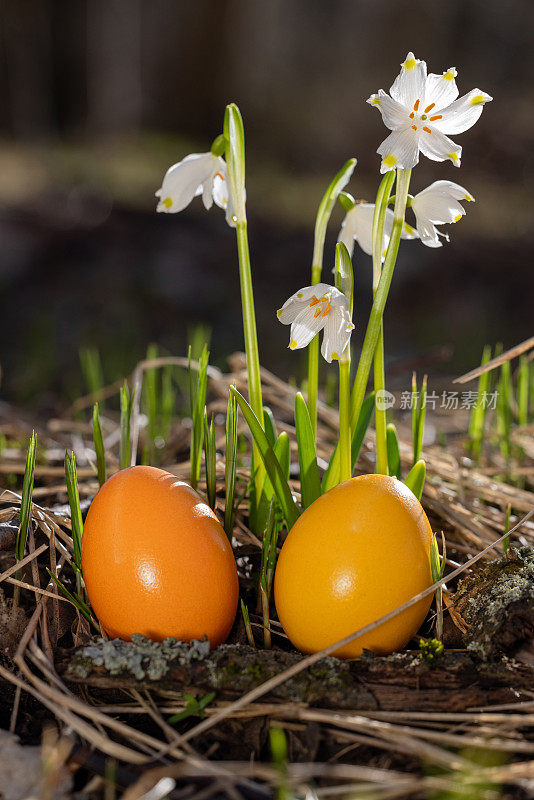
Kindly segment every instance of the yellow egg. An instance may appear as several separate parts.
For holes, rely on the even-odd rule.
[[[275,602],[279,618],[285,632],[295,647],[306,652],[317,652],[392,611],[431,585],[430,560],[431,529],[423,508],[412,492],[397,478],[379,475],[365,475],[348,480],[323,495],[304,511],[290,531],[280,553],[275,574]],[[430,596],[335,653],[339,657],[357,657],[364,648],[379,654],[387,654],[405,646],[418,630],[427,614],[431,601]]]
[[[148,466],[136,466],[118,472],[102,486],[91,504],[84,527],[82,542],[82,571],[90,602],[101,625],[110,636],[128,639],[137,632],[155,640],[173,637],[186,641],[207,637],[213,647],[225,641],[233,624],[238,600],[238,582],[236,566],[231,546],[215,514],[191,487],[168,472]]]

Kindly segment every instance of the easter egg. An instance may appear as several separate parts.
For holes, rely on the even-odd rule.
[[[281,550],[276,569],[274,587],[276,608],[283,629],[295,647],[306,652],[317,652],[338,641],[400,606],[431,585],[430,558],[431,528],[421,505],[409,488],[396,478],[380,475],[366,475],[353,478],[337,486],[319,498],[305,510],[291,529]],[[415,634],[424,620],[431,603],[430,595],[375,629],[336,651],[335,656],[348,658],[359,656],[364,648],[379,654],[388,654],[403,647]]]
[[[101,625],[110,637],[128,639],[137,632],[155,640],[173,637],[185,641],[207,637],[212,648],[226,640],[233,623],[238,599],[238,582],[236,566],[231,546],[214,512],[189,485],[164,470],[146,466],[136,466],[120,471],[107,480],[95,496],[87,515],[82,538],[82,571],[90,603]]]

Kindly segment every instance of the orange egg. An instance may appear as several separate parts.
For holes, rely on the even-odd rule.
[[[207,636],[212,648],[226,640],[234,620],[238,598],[238,577],[233,552],[223,529],[212,510],[189,485],[164,470],[146,466],[135,466],[116,473],[102,486],[91,504],[84,527],[82,542],[82,570],[90,602],[99,621],[109,636],[128,639],[136,632],[155,640],[173,637],[186,641]]]
[[[290,531],[280,553],[275,574],[275,602],[280,621],[291,642],[303,652],[317,652],[388,613],[431,585],[430,560],[431,527],[421,505],[412,492],[398,479],[380,475],[364,475],[344,482],[323,495],[305,510]],[[387,654],[404,646],[414,636],[427,614],[431,601],[429,596],[378,628],[337,651],[335,655],[342,657],[357,657],[364,648],[379,654]]]

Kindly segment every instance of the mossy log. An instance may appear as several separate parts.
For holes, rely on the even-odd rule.
[[[484,663],[466,651],[445,651],[434,664],[428,664],[418,651],[410,651],[386,657],[376,657],[370,654],[349,662],[331,658],[324,659],[285,682],[263,699],[268,701],[305,703],[313,706],[333,709],[461,711],[471,707],[513,702],[524,698],[521,692],[534,687],[534,669],[529,665],[506,658]],[[146,687],[156,694],[167,695],[169,690],[197,695],[215,691],[220,699],[230,700],[238,697],[301,660],[301,655],[278,650],[264,651],[241,645],[224,645],[200,658],[190,658],[187,646],[181,645],[183,651],[168,658],[161,649],[173,647],[175,643],[168,641],[160,646],[141,637],[135,637],[135,641],[128,643],[117,640],[110,642],[99,641],[76,652],[63,676],[66,681],[106,690]]]
[[[452,599],[453,610],[465,629],[463,634],[450,621],[446,627],[445,644],[459,645],[461,649],[447,649],[431,662],[418,651],[406,651],[383,658],[366,653],[354,662],[327,657],[279,686],[263,699],[272,702],[296,702],[331,709],[459,711],[484,705],[516,702],[527,698],[534,687],[534,665],[527,655],[534,635],[534,548],[524,547],[484,566],[462,581]],[[256,650],[248,646],[236,644],[223,645],[210,652],[207,642],[195,642],[189,645],[170,639],[158,644],[138,635],[131,642],[98,640],[66,656],[59,667],[66,681],[92,686],[106,692],[142,686],[161,696],[171,691],[199,695],[214,691],[221,700],[236,698],[301,660],[301,654],[279,650]]]

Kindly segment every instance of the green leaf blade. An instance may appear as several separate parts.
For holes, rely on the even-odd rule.
[[[300,473],[300,482],[303,508],[308,508],[321,494],[321,483],[316,453],[315,442],[310,418],[307,406],[302,394],[298,392],[295,398],[295,421]]]
[[[16,542],[15,553],[17,561],[21,561],[24,557],[30,521],[34,482],[35,471],[36,445],[37,441],[35,431],[33,431],[28,445],[22,491],[20,511],[20,519]]]
[[[281,466],[254,412],[243,396],[233,386],[229,389],[235,396],[260,453],[261,457],[274,489],[289,530],[299,517],[300,512],[292,496],[291,490],[282,470]]]
[[[426,466],[424,460],[420,459],[413,465],[404,482],[407,487],[411,489],[411,490],[418,500],[421,500],[426,477]]]

